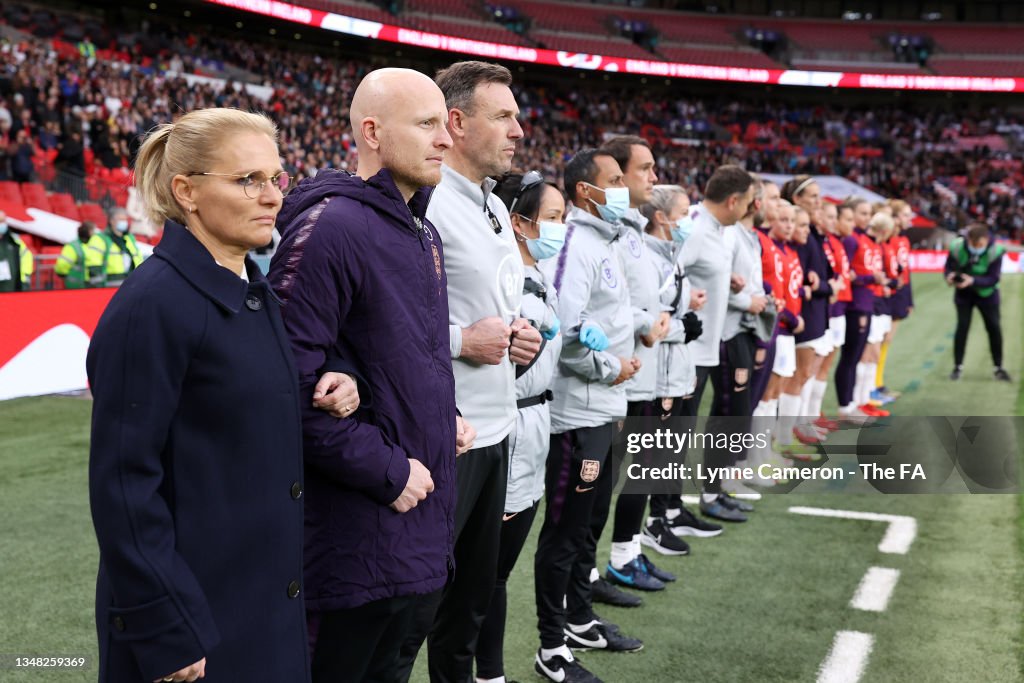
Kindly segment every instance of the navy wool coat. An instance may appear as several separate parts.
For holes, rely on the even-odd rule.
[[[280,317],[279,302],[254,263],[246,260],[249,284],[216,263],[210,253],[182,226],[168,221],[160,246],[122,285],[103,314],[89,348],[87,370],[94,397],[89,473],[91,510],[101,553],[96,598],[100,680],[120,683],[149,682],[207,657],[205,681],[306,681],[309,674],[304,608],[301,596],[303,515],[302,440],[296,372]]]

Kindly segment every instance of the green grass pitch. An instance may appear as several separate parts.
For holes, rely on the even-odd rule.
[[[681,577],[663,593],[645,596],[645,606],[634,610],[599,609],[602,615],[645,642],[644,650],[635,654],[583,653],[582,662],[605,681],[702,682],[814,681],[837,630],[863,631],[876,639],[862,681],[1024,681],[1024,509],[1019,495],[943,495],[897,496],[792,494],[765,497],[748,524],[730,527],[719,539],[693,539],[690,557],[653,559]],[[94,660],[88,671],[0,671],[0,681],[91,681],[96,679],[92,601],[97,559],[86,490],[90,401],[64,396],[0,402],[0,606],[0,654],[85,655]],[[993,382],[981,320],[975,320],[963,380],[949,383],[953,321],[951,295],[939,276],[922,274],[914,277],[916,312],[899,329],[888,362],[887,385],[905,393],[893,407],[896,415],[1024,414],[1024,397],[1018,385]],[[538,680],[531,668],[537,643],[531,574],[537,524],[509,584],[510,604],[505,653],[508,678],[520,681]],[[885,526],[874,522],[797,516],[786,512],[793,504],[915,516],[919,533],[907,555],[882,555],[877,548]],[[1008,370],[1018,382],[1023,373],[1024,277],[1007,276],[1003,284],[1003,322]],[[854,611],[848,604],[867,567],[886,566],[902,572],[885,613]],[[426,681],[423,656],[413,680]],[[607,561],[607,532],[598,563]],[[831,388],[826,410],[835,411]]]

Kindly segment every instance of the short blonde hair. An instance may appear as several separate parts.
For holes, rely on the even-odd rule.
[[[887,236],[891,234],[894,228],[894,219],[888,212],[880,211],[874,214],[869,222],[868,229],[878,234]]]
[[[163,124],[150,131],[141,145],[135,164],[135,183],[143,199],[148,217],[160,226],[168,219],[185,224],[186,211],[173,196],[172,183],[173,177],[209,169],[214,163],[220,146],[225,138],[235,133],[250,132],[266,134],[277,146],[278,138],[277,127],[266,114],[245,112],[230,108],[207,108],[189,112],[173,123]]]
[[[910,208],[909,204],[905,201],[901,199],[888,199],[888,205],[891,209],[894,215],[897,215],[904,210]]]

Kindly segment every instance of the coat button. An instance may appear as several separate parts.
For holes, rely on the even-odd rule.
[[[303,490],[302,486],[299,482],[295,482],[291,485],[290,492],[291,496],[294,500],[298,500],[302,496]]]
[[[300,590],[300,586],[298,581],[293,581],[288,584],[287,593],[288,597],[293,599],[299,596]]]
[[[118,616],[113,619],[113,626],[116,631],[121,632],[125,630],[126,626],[125,622],[123,618]]]
[[[262,307],[262,302],[257,296],[253,295],[248,295],[245,302],[247,308],[253,311],[259,311]]]

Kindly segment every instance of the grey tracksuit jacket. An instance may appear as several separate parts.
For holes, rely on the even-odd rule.
[[[601,426],[626,415],[626,394],[624,385],[611,386],[621,371],[620,357],[630,358],[634,350],[634,325],[627,280],[613,245],[629,229],[620,223],[611,224],[573,206],[568,215],[565,244],[558,256],[541,262],[540,269],[558,291],[558,312],[564,336],[563,345],[553,386],[554,398],[551,407],[551,431],[556,434],[579,428]],[[597,323],[611,342],[605,351],[595,352],[579,344],[579,326],[588,321]]]
[[[529,508],[543,496],[545,488],[545,464],[549,449],[551,428],[550,402],[518,409],[515,429],[510,436],[510,461],[504,513],[513,514]],[[516,400],[528,399],[542,395],[551,388],[562,346],[562,334],[546,342],[533,365],[515,381]],[[544,297],[535,292],[524,292],[522,303],[522,317],[527,318],[542,332],[548,330],[557,316],[557,292],[536,266],[525,266],[526,279],[544,287]]]
[[[659,291],[662,281],[659,270],[648,245],[654,239],[645,234],[644,230],[648,221],[637,209],[630,209],[622,221],[629,229],[615,244],[627,278],[634,325],[634,355],[641,360],[641,368],[632,378],[624,383],[628,402],[654,400],[656,392],[658,351],[659,342],[648,348],[641,341],[639,336],[649,334],[663,309],[660,299]]]
[[[663,307],[671,313],[670,332],[658,346],[656,397],[661,398],[679,398],[692,394],[696,381],[696,370],[690,352],[690,344],[685,344],[685,332],[682,319],[689,309],[691,286],[681,264],[682,244],[651,238],[647,244],[654,258],[655,265],[662,279],[660,298]]]

